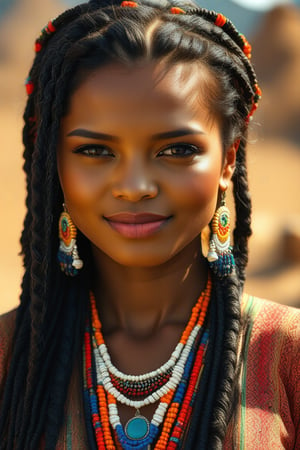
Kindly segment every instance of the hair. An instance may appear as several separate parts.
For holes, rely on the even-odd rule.
[[[221,448],[232,412],[237,368],[237,349],[240,330],[240,298],[243,287],[248,254],[247,243],[250,233],[251,204],[248,190],[245,147],[249,119],[255,109],[260,94],[255,75],[249,59],[250,47],[244,37],[238,33],[230,21],[212,11],[196,7],[193,3],[162,0],[140,0],[138,7],[122,7],[119,1],[92,0],[66,11],[47,25],[36,42],[36,54],[27,83],[28,100],[24,116],[24,168],[27,179],[27,209],[21,241],[25,268],[20,305],[17,312],[13,352],[1,407],[0,432],[0,449],[37,449],[43,438],[46,449],[54,449],[63,422],[66,394],[74,364],[75,355],[80,354],[92,267],[89,243],[79,232],[78,245],[87,264],[76,278],[68,278],[61,272],[56,260],[56,253],[59,245],[57,227],[63,196],[58,177],[56,155],[61,120],[66,112],[71,94],[85,76],[97,68],[112,62],[131,65],[139,61],[164,61],[168,67],[181,62],[196,62],[209,70],[218,86],[216,94],[208,91],[206,99],[212,111],[221,118],[224,148],[234,144],[238,145],[236,169],[232,179],[236,213],[233,250],[236,263],[236,272],[223,279],[214,278],[213,300],[210,313],[211,333],[205,367],[197,394],[186,444],[187,449]],[[123,6],[136,6],[131,2],[123,2]]]

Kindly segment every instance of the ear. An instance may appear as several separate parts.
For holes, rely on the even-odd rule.
[[[237,145],[233,144],[230,148],[226,150],[225,158],[224,161],[221,175],[219,185],[221,190],[224,191],[227,189],[230,181],[234,172],[236,165],[236,159]]]

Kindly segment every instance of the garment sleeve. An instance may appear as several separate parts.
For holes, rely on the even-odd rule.
[[[281,377],[287,397],[294,428],[295,438],[295,442],[294,449],[300,449],[300,310],[290,310],[294,313],[289,314],[288,320],[285,323],[285,333],[286,337],[281,356]],[[286,411],[282,411],[282,415],[286,415]]]
[[[246,317],[249,324],[245,343],[244,354],[245,361],[242,370],[240,408],[237,415],[234,440],[238,448],[249,449],[257,448],[264,449],[274,448],[275,449],[300,450],[300,329],[300,310],[253,297],[249,297],[247,313]]]

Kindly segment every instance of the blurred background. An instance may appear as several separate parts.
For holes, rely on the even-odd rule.
[[[248,149],[249,177],[253,201],[253,235],[250,245],[250,258],[246,288],[249,293],[300,308],[300,1],[260,0],[203,0],[199,5],[221,12],[231,19],[242,33],[246,34],[253,47],[253,60],[263,92],[263,99],[251,127]],[[0,126],[1,134],[0,195],[1,220],[0,225],[0,314],[18,305],[22,272],[19,241],[24,214],[25,184],[22,169],[22,145],[21,141],[22,117],[25,101],[24,81],[33,58],[33,42],[46,23],[66,8],[80,2],[66,0],[0,0]]]

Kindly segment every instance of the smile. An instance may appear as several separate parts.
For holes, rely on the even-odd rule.
[[[120,213],[109,216],[104,217],[105,219],[112,229],[116,231],[123,236],[127,238],[136,239],[145,238],[154,234],[166,225],[173,216],[165,216],[149,213],[141,213],[135,214],[125,212],[127,213]]]

